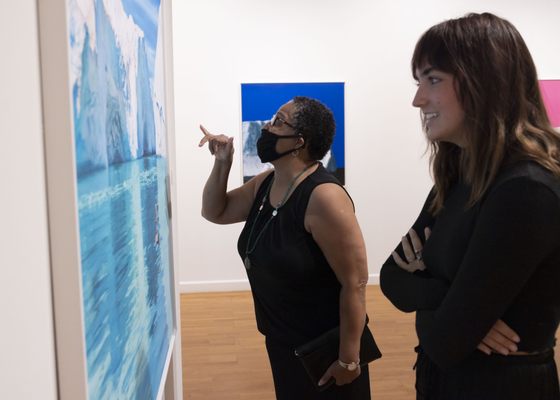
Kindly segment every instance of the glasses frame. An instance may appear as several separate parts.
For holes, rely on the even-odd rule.
[[[279,128],[284,124],[293,129],[294,130],[296,130],[295,126],[288,122],[277,114],[274,114],[271,119],[270,121],[270,125]],[[283,124],[277,125],[276,125],[276,121],[279,121]]]

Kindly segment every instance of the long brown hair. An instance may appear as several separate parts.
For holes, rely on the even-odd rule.
[[[529,51],[521,35],[511,23],[490,13],[478,14],[469,14],[461,18],[445,21],[432,27],[422,35],[417,44],[412,59],[412,71],[414,77],[417,69],[425,64],[453,75],[459,99],[465,112],[466,140],[467,145],[464,150],[451,143],[432,142],[430,159],[435,185],[435,197],[430,210],[435,214],[440,211],[449,188],[458,180],[462,180],[471,186],[471,193],[468,206],[474,205],[484,194],[504,164],[521,160],[533,160],[560,177],[560,134],[552,128],[544,107],[538,83],[536,69]]]

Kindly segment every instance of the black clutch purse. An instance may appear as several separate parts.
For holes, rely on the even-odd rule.
[[[320,391],[327,389],[334,381],[333,377],[325,385],[319,386],[318,382],[333,362],[338,359],[340,335],[340,329],[337,327],[330,330],[316,338],[296,348],[295,353],[296,357],[300,360],[308,375],[312,381],[314,386]],[[360,354],[360,366],[363,366],[381,357],[382,355],[367,324],[366,324],[361,337]]]

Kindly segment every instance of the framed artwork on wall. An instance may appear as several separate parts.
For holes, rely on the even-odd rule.
[[[169,185],[170,166],[175,161],[173,152],[172,99],[168,92],[170,85],[170,29],[165,26],[170,20],[169,0],[58,0],[39,7],[47,176],[59,385],[61,399],[141,399],[181,398],[179,331],[173,257],[172,191]]]
[[[331,83],[245,83],[241,84],[242,106],[243,177],[244,183],[252,177],[269,168],[270,165],[262,164],[257,154],[256,145],[262,126],[267,123],[278,109],[295,96],[304,96],[317,99],[327,106],[333,113],[336,125],[336,130],[333,143],[330,150],[322,161],[326,169],[335,175],[341,183],[345,184],[344,117],[344,83],[339,82]]]
[[[560,80],[540,80],[539,83],[541,92],[549,118],[553,127],[560,128]]]

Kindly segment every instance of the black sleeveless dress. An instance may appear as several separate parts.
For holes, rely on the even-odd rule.
[[[293,354],[294,348],[316,337],[339,324],[339,298],[341,286],[321,250],[304,226],[304,217],[312,191],[321,184],[333,183],[342,187],[336,178],[320,166],[300,183],[286,202],[278,211],[277,215],[271,219],[273,210],[268,197],[263,205],[263,199],[267,194],[274,172],[267,177],[260,186],[246,222],[238,241],[238,251],[243,261],[249,252],[250,266],[247,272],[252,292],[258,329],[265,336],[275,384],[277,399],[369,399],[369,379],[367,366],[362,369],[362,375],[351,384],[338,387],[334,385],[325,392],[320,393],[310,384],[303,368]]]
[[[252,251],[249,256],[251,267],[247,272],[253,295],[258,328],[261,333],[278,341],[295,347],[314,338],[339,324],[339,294],[341,286],[318,245],[304,228],[304,219],[309,199],[314,188],[323,183],[338,183],[335,177],[320,167],[301,182],[275,217],[267,224],[274,209],[267,198],[257,219],[258,210],[269,188],[274,172],[262,182],[238,242],[238,251],[243,261],[248,249]],[[247,242],[251,228],[253,231],[250,243]]]

